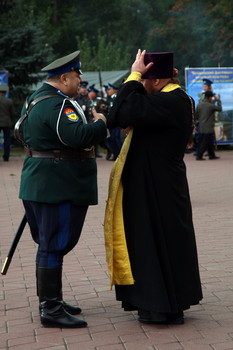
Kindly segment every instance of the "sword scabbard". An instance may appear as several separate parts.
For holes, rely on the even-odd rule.
[[[5,259],[1,272],[2,275],[6,275],[8,269],[10,265],[11,260],[12,259],[7,256]]]
[[[7,256],[5,259],[1,272],[2,276],[6,274],[11,262],[13,256],[18,243],[22,235],[24,229],[27,222],[26,214],[24,214],[24,215],[16,233],[10,248]]]

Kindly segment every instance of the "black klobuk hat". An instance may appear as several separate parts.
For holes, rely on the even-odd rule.
[[[145,65],[146,65],[151,62],[153,62],[154,63],[152,67],[142,76],[142,79],[153,79],[172,78],[173,76],[173,53],[171,52],[161,52],[155,53],[157,52],[153,52],[151,53],[145,53],[144,60]]]

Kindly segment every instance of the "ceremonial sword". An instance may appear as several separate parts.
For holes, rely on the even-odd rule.
[[[20,224],[18,228],[12,243],[2,268],[1,273],[2,275],[6,275],[7,271],[9,267],[13,256],[16,249],[18,243],[20,239],[24,229],[27,222],[26,214],[25,213]]]

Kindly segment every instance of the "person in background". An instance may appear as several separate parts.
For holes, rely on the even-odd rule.
[[[87,105],[86,109],[87,117],[88,122],[93,122],[93,116],[92,111],[94,107],[97,112],[98,110],[98,100],[97,95],[98,97],[99,90],[95,88],[95,84],[91,84],[93,85],[90,85],[88,89],[87,88],[88,94]],[[96,158],[101,158],[101,156],[99,152],[99,143],[97,144],[95,144],[95,154]]]
[[[203,90],[202,92],[198,94],[199,100],[198,102],[202,101],[205,97],[205,93],[206,91],[210,91],[212,92],[214,96],[218,96],[213,92],[212,84],[214,83],[212,81],[206,78],[204,78],[203,81]]]
[[[198,103],[199,103],[205,99],[205,92],[210,91],[208,92],[212,92],[216,100],[221,97],[217,95],[213,92],[213,88],[212,86],[213,82],[210,80],[206,78],[203,78],[203,91],[198,94]],[[196,127],[195,127],[193,139],[194,141],[194,148],[195,152],[194,154],[196,157],[199,141],[200,143],[199,136],[200,134],[198,130],[198,123],[196,123]],[[212,138],[213,144],[215,141],[215,134],[213,131]],[[215,112],[215,117],[218,117],[218,112]]]
[[[213,133],[214,135],[215,116],[215,112],[222,112],[222,106],[221,101],[218,95],[214,95],[213,91],[206,91],[204,95],[204,99],[199,102],[196,108],[196,120],[198,127],[198,140],[197,149],[196,160],[205,160],[203,157],[204,152],[207,151],[210,160],[220,159],[216,156],[214,148],[214,140]]]
[[[81,81],[80,85],[78,89],[78,94],[76,98],[75,99],[79,104],[82,108],[86,117],[87,117],[86,112],[88,97],[88,90],[87,92],[88,81]]]
[[[116,85],[108,83],[109,84],[105,86],[105,90],[107,95],[107,102],[109,107],[111,108],[115,99],[117,94],[118,88]]]
[[[95,84],[91,85],[90,85],[87,90],[86,108],[86,115],[88,123],[93,121],[93,116],[92,111],[94,106],[96,109],[97,103],[97,96],[99,92],[99,90],[95,88]]]
[[[106,138],[106,119],[103,115],[93,111],[94,123],[88,123],[82,109],[74,99],[81,79],[81,73],[80,51],[76,51],[68,55],[56,60],[41,70],[47,73],[47,81],[27,99],[27,103],[23,106],[22,115],[15,127],[15,135],[24,145],[26,156],[22,171],[19,196],[22,199],[33,240],[38,244],[36,259],[36,269],[37,291],[39,298],[40,319],[43,326],[48,327],[70,328],[87,327],[87,321],[73,315],[82,313],[78,306],[68,304],[63,300],[62,285],[62,269],[64,256],[72,250],[78,242],[89,205],[97,205],[97,169],[93,145]]]
[[[4,143],[3,148],[4,146],[3,160],[5,161],[9,161],[10,154],[11,138],[11,129],[15,116],[15,111],[13,102],[10,98],[6,97],[6,95],[9,89],[7,85],[3,84],[0,84],[0,132],[3,131]]]
[[[186,146],[193,129],[195,114],[194,101],[180,86],[177,81],[178,72],[173,66],[173,52],[147,53],[139,49],[132,67],[130,76],[120,88],[107,120],[107,127],[112,128],[118,127],[126,128],[127,136],[110,175],[109,192],[104,222],[107,262],[112,285],[115,285],[116,299],[120,301],[125,311],[138,310],[139,322],[155,324],[184,324],[183,311],[198,303],[202,298],[197,252],[192,216],[192,211],[187,180],[185,164],[183,160]]]
[[[117,128],[109,129],[109,136],[106,140],[106,144],[108,148],[112,152],[107,153],[106,159],[115,161],[117,158],[119,154],[125,137],[124,133],[120,127],[115,127]],[[110,111],[113,105],[117,95],[118,87],[114,85],[109,83],[107,87],[106,86],[107,99],[106,103],[108,107],[108,113],[110,113]],[[112,153],[113,157],[111,157],[110,153]]]

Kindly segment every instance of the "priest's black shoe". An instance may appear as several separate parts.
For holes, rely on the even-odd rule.
[[[172,314],[174,313],[171,313],[167,314],[167,324],[176,324],[174,325],[184,324],[184,316],[183,311],[180,312]]]
[[[165,313],[158,312],[154,312],[142,309],[139,309],[138,312],[139,318],[138,316],[138,321],[142,323],[151,324],[166,324],[167,318]]]
[[[123,301],[122,304],[122,308],[124,308],[124,311],[134,311],[138,310],[138,307],[133,305],[133,304]]]
[[[173,313],[174,314],[170,313],[150,312],[143,310],[139,310],[139,319],[138,317],[139,322],[149,324],[168,324],[179,325],[184,324],[184,321],[183,312]]]

